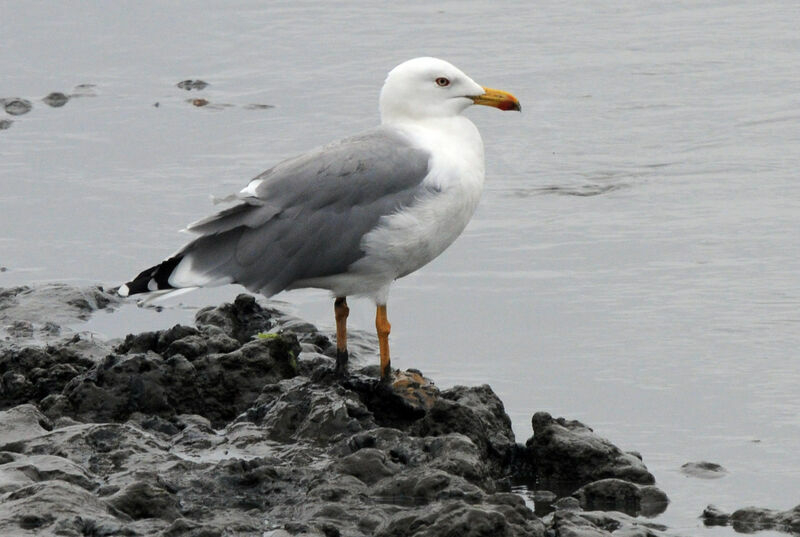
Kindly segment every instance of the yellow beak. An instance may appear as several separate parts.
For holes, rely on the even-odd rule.
[[[505,91],[484,87],[485,94],[476,97],[472,97],[474,103],[480,105],[492,106],[504,111],[512,110],[521,111],[521,106],[516,97]]]

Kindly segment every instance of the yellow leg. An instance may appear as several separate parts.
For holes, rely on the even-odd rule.
[[[380,354],[380,372],[382,381],[389,381],[391,378],[391,369],[388,337],[390,333],[391,326],[388,320],[387,315],[386,305],[378,305],[376,313],[376,328],[379,342]]]
[[[346,297],[336,297],[334,306],[336,325],[336,343],[337,347],[336,368],[336,373],[343,376],[347,370],[348,355],[347,346],[347,333],[346,324],[349,313],[349,308],[346,302]]]

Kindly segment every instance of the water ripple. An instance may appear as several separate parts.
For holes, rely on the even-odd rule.
[[[531,188],[522,188],[512,189],[508,191],[510,195],[517,197],[526,197],[542,195],[553,195],[572,196],[587,197],[596,196],[622,189],[630,187],[630,185],[626,183],[603,184],[597,183],[589,183],[577,185],[544,185]]]

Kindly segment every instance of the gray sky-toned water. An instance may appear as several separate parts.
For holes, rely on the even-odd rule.
[[[522,115],[481,108],[467,112],[485,137],[488,187],[466,233],[439,259],[395,285],[389,303],[395,366],[419,368],[443,385],[489,383],[502,396],[521,442],[530,435],[530,415],[539,409],[583,421],[625,449],[639,450],[673,504],[657,520],[690,534],[733,535],[732,529],[703,529],[697,518],[709,502],[730,510],[747,505],[786,509],[800,503],[800,403],[798,396],[800,328],[800,9],[795,2],[527,2],[359,3],[243,2],[37,2],[4,5],[0,28],[0,97],[27,97],[35,108],[0,130],[0,240],[0,286],[47,281],[119,283],[180,247],[187,237],[176,230],[215,209],[207,197],[240,190],[248,179],[281,159],[376,124],[378,90],[389,68],[413,56],[435,55],[453,62],[481,84],[512,91],[524,105]],[[230,298],[241,290],[230,287],[188,294],[160,314],[129,308],[93,325],[111,335],[191,320],[194,307]],[[324,292],[302,291],[278,296],[297,314],[325,327],[332,325],[332,303]],[[714,481],[686,478],[678,471],[682,463],[701,459],[721,463],[730,474]],[[368,302],[355,302],[350,319],[355,328],[372,332],[374,310]],[[52,91],[90,94],[53,109],[39,100]],[[196,77],[212,84],[201,92],[179,90],[175,83]],[[186,99],[207,98],[212,106],[194,107]]]

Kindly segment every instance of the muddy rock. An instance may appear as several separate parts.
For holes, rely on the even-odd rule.
[[[355,394],[335,386],[329,387],[322,387],[311,382],[306,378],[300,377],[265,386],[258,398],[240,419],[250,421],[264,427],[269,433],[269,437],[277,441],[303,440],[314,443],[328,444],[366,429],[375,428],[375,423],[371,414]]]
[[[595,434],[592,429],[577,421],[561,418],[555,419],[547,412],[538,412],[532,417],[533,437],[526,442],[525,448],[520,455],[519,468],[520,473],[563,482],[572,482],[578,486],[606,478],[616,478],[638,484],[649,485],[655,483],[655,479],[636,454],[623,452],[607,440]]]
[[[786,511],[782,511],[756,507],[747,507],[739,509],[730,514],[726,513],[713,505],[709,505],[704,511],[702,517],[706,526],[731,525],[737,532],[746,533],[753,533],[757,531],[768,530],[780,531],[795,534],[800,533],[800,505]]]
[[[609,510],[620,511],[633,516],[643,515],[649,517],[662,513],[667,507],[669,501],[665,493],[653,485],[641,485],[620,479],[608,478],[593,482],[580,488],[572,495],[580,501],[581,508],[588,511],[597,510]]]
[[[117,343],[71,333],[65,323],[119,300],[98,290],[53,286],[0,291],[0,320],[32,335],[18,336],[10,332],[0,346],[0,534],[73,535],[246,536],[483,536],[604,535],[618,527],[633,535],[660,535],[655,528],[618,513],[584,512],[608,501],[615,510],[628,503],[644,512],[644,505],[657,495],[639,458],[625,454],[581,424],[535,415],[535,437],[525,446],[517,445],[501,401],[488,386],[439,389],[419,371],[396,372],[393,385],[377,381],[375,365],[352,371],[344,381],[334,374],[330,336],[245,294],[232,303],[199,310],[194,326],[177,325],[163,330],[130,335]],[[521,469],[545,479],[584,477],[583,489],[554,502],[557,514],[540,519],[518,494],[510,493],[509,479]],[[354,334],[355,353],[375,354],[371,339]],[[40,334],[47,321],[62,331],[42,344]],[[572,501],[572,515],[562,508]]]
[[[381,537],[436,537],[446,535],[470,537],[502,537],[514,535],[522,535],[534,537],[540,537],[545,534],[544,525],[524,506],[516,506],[505,503],[488,503],[481,505],[471,505],[462,501],[449,501],[438,505],[433,509],[418,509],[396,514],[375,535]]]
[[[5,495],[0,503],[0,532],[4,535],[63,535],[76,537],[86,535],[138,535],[135,531],[110,512],[107,504],[95,494],[80,487],[60,480],[55,480],[26,486]]]
[[[515,449],[515,440],[510,419],[506,413],[502,402],[487,384],[476,387],[458,386],[442,392],[430,409],[411,429],[412,433],[422,436],[434,436],[451,433],[459,433],[468,437],[479,449],[481,459],[489,462],[492,473],[499,477],[506,473]]]
[[[52,455],[32,455],[24,456],[8,452],[6,457],[12,460],[3,463],[0,471],[4,478],[13,478],[10,480],[2,479],[4,491],[15,490],[31,483],[59,480],[76,485],[86,490],[92,490],[97,486],[83,467],[65,458]]]
[[[135,481],[113,496],[108,501],[109,505],[126,514],[134,520],[153,518],[159,518],[172,522],[178,517],[178,503],[174,493],[160,486],[143,481]]]
[[[121,302],[120,298],[97,287],[77,287],[57,283],[37,286],[22,286],[7,288],[0,288],[0,337],[6,336],[7,341],[12,337],[17,340],[21,338],[34,338],[38,341],[47,341],[69,332],[65,325],[70,325],[87,320],[95,311],[103,309],[112,309]],[[27,333],[19,333],[19,326],[28,326]]]
[[[425,416],[439,396],[439,390],[433,384],[422,376],[418,371],[394,372],[395,381],[392,385],[377,381],[378,372],[376,367],[370,366],[344,380],[343,386],[357,394],[366,407],[372,414],[378,425],[389,425],[406,429]],[[413,384],[409,383],[408,378],[416,379]],[[335,378],[329,375],[326,380]]]
[[[241,294],[231,303],[225,303],[219,306],[203,308],[196,314],[195,321],[198,331],[211,340],[225,336],[242,344],[252,341],[254,338],[269,339],[285,332],[293,334],[301,344],[309,344],[322,351],[333,347],[329,338],[320,332],[312,325],[299,319],[291,317],[274,308],[262,306],[252,295]]]
[[[715,505],[708,505],[701,516],[706,526],[724,526],[728,524],[730,520],[730,513],[725,512]]]
[[[610,537],[614,535],[623,535],[627,537],[675,537],[665,526],[644,521],[616,511],[590,511],[586,512],[571,510],[559,510],[547,516],[544,520],[552,534],[561,537]]]
[[[715,463],[704,461],[698,462],[689,462],[681,466],[681,472],[686,476],[704,479],[715,479],[723,477],[728,473],[726,469],[720,465]]]
[[[20,347],[12,346],[0,354],[0,408],[6,408],[23,403],[37,403],[51,395],[59,394],[72,379],[94,367],[99,354],[110,350],[109,346],[93,343],[77,335],[58,344],[43,347],[35,346]]]
[[[24,440],[42,435],[53,429],[53,423],[45,416],[33,404],[23,404],[4,411],[0,412],[0,448],[8,449],[4,447]]]
[[[582,511],[581,503],[577,498],[573,497],[562,497],[552,502],[551,507],[557,511]]]
[[[283,336],[265,340],[252,341],[231,352],[222,354],[214,353],[188,358],[179,353],[161,355],[155,352],[123,352],[129,347],[138,350],[137,341],[131,342],[129,337],[121,348],[123,354],[110,354],[91,371],[71,380],[62,392],[68,404],[59,410],[72,417],[84,421],[122,421],[139,412],[168,419],[178,414],[200,414],[218,426],[234,418],[249,407],[258,396],[263,386],[295,375],[295,360],[301,348],[293,336]],[[171,349],[184,338],[172,340],[162,332],[152,337],[143,338],[154,343],[156,348],[166,346],[166,350]],[[187,332],[176,327],[169,331],[180,334]],[[194,338],[193,332],[183,337]]]

